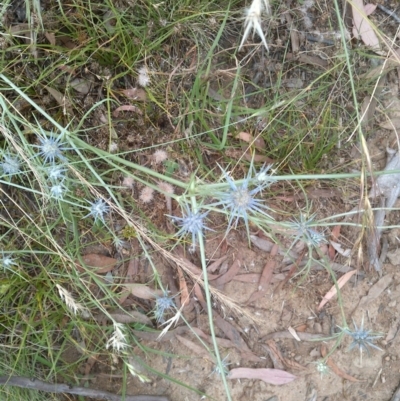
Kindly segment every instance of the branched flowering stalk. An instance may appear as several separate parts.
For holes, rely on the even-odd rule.
[[[114,321],[114,331],[112,336],[107,342],[106,347],[107,349],[111,347],[115,352],[118,352],[128,347],[128,345],[126,341],[126,335],[124,332],[124,325],[120,323],[118,323]]]
[[[241,50],[250,33],[250,31],[257,32],[263,43],[267,51],[269,50],[261,25],[261,18],[263,11],[268,15],[270,12],[270,8],[268,0],[253,0],[250,9],[246,10],[245,27],[245,31],[241,42],[239,47],[239,51]]]

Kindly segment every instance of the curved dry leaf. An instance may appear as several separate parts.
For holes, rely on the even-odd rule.
[[[84,262],[87,266],[88,267],[96,269],[96,273],[106,273],[112,270],[116,265],[118,261],[117,259],[98,254],[89,254],[82,256],[82,258]]]
[[[335,364],[331,358],[328,358],[326,362],[327,366],[337,375],[342,378],[352,382],[359,382],[362,380],[359,380],[348,374],[342,370]],[[326,358],[327,353],[327,349],[325,345],[321,345],[321,355]]]
[[[380,46],[378,38],[370,22],[367,17],[367,13],[363,4],[363,0],[352,0],[352,4],[353,22],[354,25],[353,29],[353,33],[354,37],[359,38],[364,42],[364,44],[376,50],[380,50]]]
[[[153,326],[151,319],[145,315],[137,311],[131,311],[129,312],[121,310],[119,310],[115,312],[110,312],[109,315],[115,322],[124,324],[137,323],[141,323],[149,326]]]
[[[400,129],[400,118],[392,118],[385,122],[379,125],[381,128],[389,130],[395,130]]]
[[[383,277],[375,284],[371,287],[367,295],[362,298],[361,299],[358,305],[358,307],[364,307],[368,305],[371,301],[379,297],[383,292],[391,283],[393,279],[393,275],[388,274]]]
[[[124,286],[126,288],[135,296],[139,298],[146,299],[155,299],[156,297],[160,297],[164,295],[162,290],[156,290],[152,288],[142,284],[132,283],[125,283]]]
[[[113,114],[113,117],[118,118],[120,111],[131,111],[141,115],[143,114],[141,110],[136,106],[132,105],[122,105],[115,109],[112,114]]]
[[[336,242],[331,240],[330,242],[329,240],[330,245],[341,255],[345,257],[349,257],[351,253],[351,250],[349,249],[343,249],[341,245],[342,244],[340,244]]]
[[[147,96],[146,91],[140,88],[131,88],[122,91],[123,95],[130,99],[132,99],[138,101],[145,101],[147,100]]]
[[[322,309],[325,304],[329,301],[337,294],[337,290],[336,285],[333,285],[331,289],[329,290],[320,303],[317,309],[319,311]],[[337,285],[340,290],[345,284],[357,271],[358,270],[353,270],[346,273],[337,280]]]
[[[174,336],[184,345],[192,351],[201,357],[211,361],[211,362],[215,363],[215,360],[213,360],[212,356],[205,348],[200,346],[196,344],[192,341],[185,338],[179,335]]]
[[[70,99],[67,99],[65,95],[64,95],[60,92],[48,86],[45,86],[46,89],[50,94],[56,100],[59,105],[66,109],[67,109],[71,108],[71,104],[69,100]]]
[[[181,269],[178,265],[177,270],[179,279],[180,297],[181,304],[183,307],[187,306],[190,302],[190,297],[185,278]]]
[[[232,380],[235,379],[254,379],[263,380],[266,384],[282,385],[287,384],[291,382],[297,378],[297,377],[285,371],[278,369],[274,369],[262,368],[258,369],[244,368],[237,368],[230,370],[227,378]]]
[[[87,94],[90,92],[91,84],[88,80],[81,78],[76,78],[70,81],[70,86],[76,91],[83,94]]]

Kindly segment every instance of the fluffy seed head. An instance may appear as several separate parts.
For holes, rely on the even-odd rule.
[[[146,186],[142,190],[139,197],[142,202],[144,203],[148,203],[152,201],[154,197],[154,189]]]
[[[150,82],[150,78],[148,72],[148,70],[146,66],[142,66],[138,71],[138,84],[143,87],[144,87],[148,86]]]
[[[89,214],[85,216],[85,218],[91,216],[95,219],[95,221],[99,219],[103,221],[104,223],[104,216],[108,213],[109,209],[109,207],[106,202],[103,199],[99,198],[94,202],[88,202],[90,203],[90,207],[89,208],[90,212]]]
[[[158,188],[165,193],[170,195],[174,194],[174,189],[172,185],[168,183],[164,182],[158,182]]]
[[[165,150],[159,149],[157,151],[156,150],[152,156],[153,159],[155,164],[159,164],[163,162],[168,159],[168,154]]]
[[[0,165],[3,170],[4,174],[9,175],[11,175],[16,174],[20,172],[20,163],[17,157],[13,157],[9,154],[5,154],[3,157],[3,161]]]
[[[133,178],[129,176],[125,176],[122,183],[122,186],[129,188],[132,188],[134,184],[135,183]]]
[[[118,152],[118,144],[115,142],[111,142],[109,145],[109,151],[110,153],[114,153]]]

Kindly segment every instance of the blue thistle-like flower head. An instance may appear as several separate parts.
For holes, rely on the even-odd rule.
[[[40,145],[32,145],[39,149],[39,153],[44,159],[44,163],[51,162],[49,163],[54,163],[56,159],[61,159],[59,160],[65,161],[66,159],[63,155],[64,150],[65,151],[69,149],[64,147],[64,143],[61,143],[61,135],[56,138],[52,133],[49,137],[43,136],[38,135]]]
[[[109,206],[108,205],[103,199],[99,198],[94,202],[88,202],[90,203],[90,207],[89,208],[90,212],[89,214],[85,216],[85,218],[91,216],[97,221],[99,219],[103,221],[104,223],[104,218],[105,214],[107,214],[109,210]]]
[[[209,228],[204,225],[204,220],[209,212],[202,213],[198,212],[193,212],[189,206],[185,202],[182,206],[182,211],[183,217],[179,217],[171,216],[178,224],[180,228],[176,235],[182,237],[188,234],[192,235],[192,249],[194,249],[196,245],[198,238],[203,235],[203,230],[207,229],[210,230]]]
[[[311,227],[315,217],[315,213],[307,219],[306,219],[305,215],[301,214],[299,219],[294,218],[291,223],[291,228],[295,229],[295,241],[300,240],[304,241],[307,244],[314,247],[318,247],[323,244],[327,242],[325,236],[317,231]]]
[[[156,303],[155,307],[154,316],[158,324],[159,323],[164,323],[165,321],[164,316],[166,312],[166,311],[177,308],[176,307],[173,298],[168,296],[168,291],[166,291],[162,297],[157,297],[156,299]]]
[[[0,163],[0,165],[3,170],[4,174],[9,175],[11,175],[16,174],[20,172],[20,162],[18,158],[14,157],[9,154],[4,154],[2,163]]]
[[[63,184],[61,183],[57,184],[56,184],[50,187],[50,191],[51,197],[58,199],[62,199],[64,194],[67,190]]]
[[[3,268],[4,271],[9,270],[13,270],[12,267],[12,266],[17,265],[14,258],[13,258],[9,255],[2,252],[1,264]]]
[[[353,319],[354,330],[353,331],[349,329],[345,329],[346,334],[352,337],[353,340],[349,347],[349,351],[357,347],[359,348],[360,352],[366,351],[369,356],[369,347],[382,351],[382,349],[375,345],[373,342],[375,340],[383,337],[384,336],[376,333],[373,333],[369,330],[365,330],[363,326],[363,318],[360,327],[357,326]]]
[[[221,206],[228,216],[228,225],[227,232],[232,227],[236,228],[240,219],[244,220],[248,234],[249,232],[249,217],[258,215],[273,219],[267,212],[269,208],[262,199],[256,198],[262,191],[272,183],[272,180],[267,180],[267,172],[271,166],[267,166],[262,169],[255,178],[251,178],[251,168],[246,178],[239,183],[234,181],[225,170],[222,170],[223,176],[227,183],[229,188],[223,191],[219,191],[212,196],[218,201],[210,206]]]
[[[222,369],[222,373],[220,368],[217,364],[215,367],[211,373],[211,374],[222,375],[227,376],[229,372],[228,366],[231,365],[231,364],[227,362],[227,358],[229,357],[229,353],[228,355],[224,357],[221,361]]]
[[[49,179],[53,181],[61,181],[65,178],[65,174],[66,169],[59,165],[52,165],[46,169]]]

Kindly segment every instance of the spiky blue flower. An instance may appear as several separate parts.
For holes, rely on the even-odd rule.
[[[221,361],[222,369],[222,373],[220,368],[217,364],[211,373],[211,374],[222,375],[227,376],[229,372],[228,366],[232,364],[227,362],[227,358],[229,357],[229,353],[228,355],[224,357]]]
[[[212,196],[217,199],[217,202],[209,206],[221,206],[228,217],[228,232],[232,227],[236,228],[240,219],[243,219],[249,234],[249,219],[253,216],[263,216],[273,220],[273,218],[266,212],[271,209],[264,203],[264,200],[256,197],[273,181],[265,181],[267,168],[260,172],[262,180],[251,178],[251,167],[247,176],[239,182],[235,182],[225,170],[222,170],[223,177],[229,186],[226,190],[216,192]]]
[[[2,266],[4,271],[9,270],[13,270],[12,266],[17,265],[14,258],[13,258],[9,255],[2,252],[2,257],[0,262]]]
[[[90,204],[90,208],[89,206],[90,213],[85,216],[85,218],[91,216],[97,221],[99,219],[103,221],[104,223],[104,216],[108,213],[109,209],[108,205],[102,198],[98,198],[95,202],[89,202]]]
[[[11,175],[16,174],[20,172],[20,162],[18,158],[14,157],[9,154],[4,154],[2,163],[0,163],[0,165],[3,170],[4,174],[9,175]]]
[[[65,161],[66,159],[63,154],[64,150],[65,151],[69,149],[63,146],[66,144],[61,143],[61,134],[56,138],[52,133],[49,137],[45,136],[38,135],[39,145],[32,145],[39,149],[39,153],[44,159],[44,163],[51,162],[49,163],[54,163],[56,159],[61,159],[59,160]]]
[[[165,291],[162,297],[157,297],[156,299],[156,303],[155,307],[154,316],[158,324],[159,323],[164,323],[165,321],[164,317],[166,312],[166,311],[171,310],[176,308],[173,298],[168,296],[168,291]]]
[[[383,337],[384,336],[377,333],[373,333],[369,330],[365,330],[363,326],[364,320],[363,318],[360,327],[357,326],[353,319],[354,331],[350,330],[349,328],[345,329],[345,333],[352,337],[352,342],[349,347],[349,351],[357,347],[359,348],[360,352],[366,351],[369,356],[369,347],[382,351],[382,349],[375,345],[373,342],[375,340]]]
[[[57,184],[56,184],[50,187],[50,193],[52,197],[58,199],[62,199],[64,195],[64,194],[67,190],[63,184],[61,183]]]
[[[314,247],[318,247],[323,244],[327,242],[325,236],[312,228],[315,216],[315,213],[307,219],[304,214],[300,214],[300,218],[298,219],[294,218],[291,222],[290,227],[295,230],[294,237],[295,235],[295,241],[300,240],[304,241],[307,244]]]
[[[187,203],[182,203],[182,217],[169,216],[175,220],[180,227],[180,228],[176,235],[179,237],[187,236],[185,235],[190,234],[192,238],[192,246],[193,250],[196,245],[198,238],[202,236],[205,229],[209,230],[210,229],[204,225],[204,220],[209,212],[202,213],[199,211],[193,212]]]
[[[65,178],[65,174],[66,169],[59,165],[52,165],[46,169],[49,179],[53,181],[61,181]]]
[[[258,172],[255,171],[254,181],[257,183],[261,183],[264,185],[264,189],[267,186],[271,185],[275,180],[271,175],[269,172],[272,168],[272,164],[267,165],[265,163]]]

